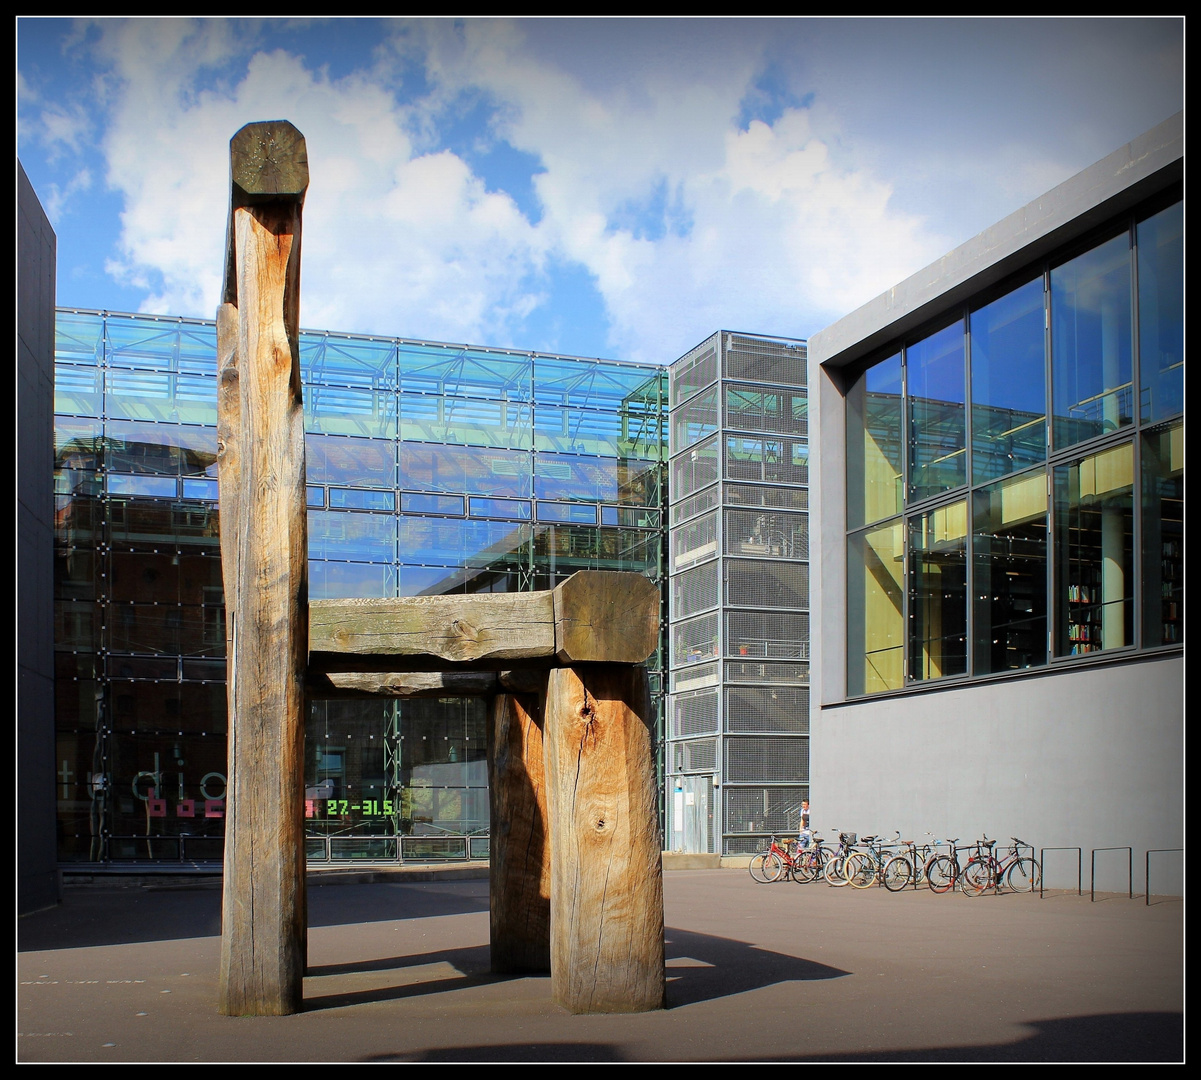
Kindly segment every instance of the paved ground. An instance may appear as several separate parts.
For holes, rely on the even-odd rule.
[[[18,1061],[755,1061],[1183,1061],[1183,904],[1116,897],[1010,895],[976,898],[752,882],[743,870],[680,870],[665,873],[669,1008],[661,1013],[573,1017],[551,1002],[549,978],[495,978],[489,972],[486,880],[310,885],[310,965],[304,1014],[283,1018],[225,1018],[215,1013],[221,895],[216,887],[69,886],[62,906],[18,921]]]

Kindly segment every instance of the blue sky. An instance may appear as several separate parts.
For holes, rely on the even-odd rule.
[[[305,208],[301,319],[305,327],[669,362],[719,327],[804,338],[1184,107],[1182,19],[785,19],[81,20],[18,18],[18,153],[58,235],[58,301],[61,305],[209,317],[215,314],[228,190],[228,139],[248,121],[288,118],[306,135],[312,180]]]

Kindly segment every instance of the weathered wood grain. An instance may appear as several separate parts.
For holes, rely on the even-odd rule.
[[[497,973],[537,973],[550,971],[550,909],[551,879],[542,729],[542,693],[533,695],[498,694],[493,700],[489,736],[489,793],[492,828],[490,850],[490,917],[491,969]],[[539,674],[544,694],[546,674]]]
[[[491,696],[498,689],[498,679],[495,673],[488,671],[421,672],[318,672],[309,670],[309,695],[311,699],[347,697],[380,696],[399,698],[436,698],[462,696]]]
[[[544,727],[551,847],[551,955],[552,993],[555,1001],[574,1013],[631,1012],[663,1008],[665,991],[661,843],[656,804],[649,719],[650,701],[645,669],[626,665],[591,665],[554,669],[549,673]]]
[[[234,264],[219,317],[222,352],[219,400],[230,397],[221,408],[225,440],[221,474],[223,570],[227,583],[229,750],[219,1010],[228,1015],[283,1015],[300,1010],[305,959],[305,913],[303,819],[303,751],[308,618],[304,440],[298,345],[301,205],[298,197],[233,207],[231,235]],[[231,326],[236,311],[236,344],[231,348]]]
[[[402,656],[414,668],[442,668],[451,665],[500,668],[541,667],[580,662],[641,663],[653,652],[658,642],[659,594],[653,583],[639,574],[582,570],[550,592],[451,595],[386,599],[312,601],[310,608],[310,666],[317,671],[348,670],[346,657],[355,657],[356,669],[384,670]]]
[[[571,576],[554,590],[557,659],[563,664],[586,662],[641,664],[653,653],[658,643],[660,606],[659,589],[647,578],[637,573],[610,571],[582,571]]]

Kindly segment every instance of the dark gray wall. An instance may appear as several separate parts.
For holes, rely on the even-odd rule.
[[[18,163],[18,288],[17,419],[18,559],[17,592],[18,684],[17,703],[18,911],[24,913],[55,904],[58,900],[54,775],[53,587],[53,406],[56,237],[24,170]]]

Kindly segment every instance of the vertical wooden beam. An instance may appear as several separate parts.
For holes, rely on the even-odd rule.
[[[545,973],[550,971],[550,933],[551,879],[542,729],[543,693],[539,694],[500,693],[493,698],[489,737],[489,787],[491,830],[490,859],[490,914],[491,970],[497,973]],[[545,673],[538,673],[545,688]]]
[[[228,1015],[284,1015],[300,1010],[305,958],[305,912],[303,822],[303,749],[308,627],[304,431],[298,343],[301,210],[308,177],[304,138],[286,121],[244,127],[231,142],[231,211],[225,292],[219,314],[220,388],[218,397],[223,573],[226,582],[229,751],[219,1011]]]
[[[574,1013],[636,1012],[663,1008],[665,991],[661,842],[656,804],[650,728],[650,698],[645,669],[641,666],[596,664],[550,671],[545,708],[545,751],[548,781],[552,859],[551,928],[552,995],[557,1002]]]

